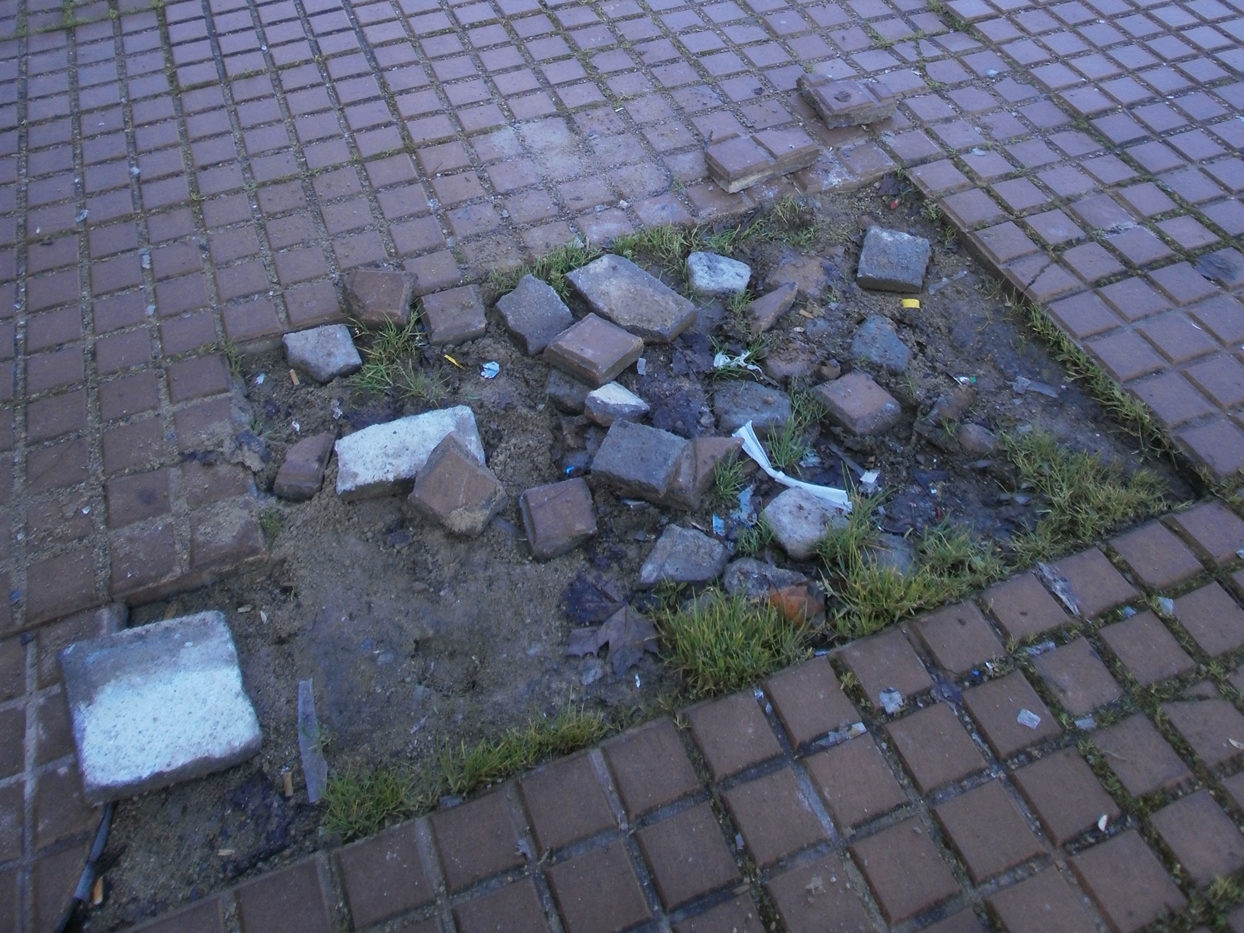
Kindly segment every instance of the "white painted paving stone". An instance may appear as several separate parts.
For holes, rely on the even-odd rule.
[[[362,367],[362,360],[347,327],[342,324],[335,324],[287,334],[282,338],[288,364],[292,367],[303,372],[319,383],[326,383],[339,376],[354,373]]]
[[[617,382],[611,382],[585,395],[584,408],[589,419],[607,428],[617,420],[638,421],[650,411],[650,406],[642,399]]]
[[[575,291],[591,308],[593,312],[649,342],[671,342],[694,322],[697,312],[694,304],[624,257],[608,254],[569,273],[567,279]]]
[[[230,631],[221,612],[210,611],[155,623],[74,643],[59,654],[86,799],[94,804],[118,799],[223,770],[252,758],[261,748],[262,733],[252,705],[245,691]]]
[[[794,560],[807,560],[815,554],[817,543],[830,527],[844,527],[847,520],[843,514],[824,500],[802,489],[789,488],[773,499],[762,512],[762,517],[766,520],[784,551]]]
[[[727,297],[746,291],[752,271],[748,264],[713,253],[697,251],[690,254],[686,261],[686,271],[689,289],[694,293],[717,297]]]
[[[481,464],[485,463],[484,453],[473,413],[466,405],[436,410],[369,427],[337,440],[335,447],[338,462],[336,493],[347,501],[409,491],[417,474],[441,440],[450,433],[455,434],[465,447]]]

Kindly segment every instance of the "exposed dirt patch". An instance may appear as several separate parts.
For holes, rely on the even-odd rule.
[[[119,804],[111,843],[110,895],[88,928],[107,931],[145,918],[317,848],[319,813],[306,803],[295,731],[297,681],[312,678],[332,769],[365,768],[398,761],[429,767],[442,744],[475,740],[580,701],[618,714],[649,706],[678,687],[675,678],[651,655],[618,680],[602,659],[565,657],[569,628],[561,595],[580,572],[593,568],[634,599],[638,569],[666,522],[709,528],[728,511],[710,500],[695,514],[679,514],[594,491],[600,534],[589,546],[545,564],[531,560],[518,517],[518,493],[582,468],[604,432],[567,424],[544,395],[549,367],[520,353],[491,311],[488,336],[449,351],[462,369],[425,349],[421,365],[446,379],[448,403],[471,405],[489,461],[510,495],[509,506],[478,540],[457,539],[416,516],[402,496],[343,504],[333,492],[334,464],[318,497],[305,504],[271,503],[272,566],[259,572],[134,611],[135,623],[212,607],[226,612],[266,738],[257,761],[220,775]],[[803,251],[783,242],[746,241],[734,254],[754,266],[753,291],[764,292],[783,262],[798,262],[814,292],[783,317],[769,337],[768,370],[800,373],[805,384],[820,382],[819,368],[835,360],[851,369],[851,340],[868,315],[888,316],[914,356],[905,374],[871,371],[904,406],[901,426],[880,439],[852,442],[824,428],[811,440],[818,462],[801,469],[804,480],[840,486],[851,479],[843,454],[864,468],[877,468],[888,492],[882,528],[899,536],[944,521],[969,525],[985,538],[1002,542],[1034,522],[1033,507],[1007,487],[1005,470],[965,454],[949,441],[939,446],[912,432],[913,423],[964,377],[978,392],[966,419],[997,433],[1037,424],[1073,446],[1135,464],[1134,446],[1024,333],[981,269],[907,200],[872,191],[824,201],[817,208],[822,235]],[[363,392],[345,380],[323,387],[293,384],[280,353],[245,358],[241,374],[268,457],[255,481],[267,491],[288,445],[319,431],[343,433],[421,409],[419,402]],[[728,310],[719,303],[704,305],[695,332],[675,345],[646,347],[646,376],[630,370],[619,381],[653,405],[656,425],[687,435],[713,434],[712,379],[702,369],[711,355],[710,339],[730,343]],[[934,252],[919,310],[903,310],[897,296],[859,291],[853,285],[862,215],[933,239]],[[764,481],[754,487],[757,508],[780,489]],[[281,772],[292,771],[296,791],[288,801],[281,792]],[[501,364],[497,379],[480,378],[486,360]],[[1013,389],[1020,378],[1039,385],[1021,394]],[[1188,492],[1161,463],[1177,494]]]

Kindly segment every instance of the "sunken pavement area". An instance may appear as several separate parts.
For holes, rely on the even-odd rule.
[[[435,0],[193,0],[134,10],[112,3],[0,2],[0,582],[0,788],[0,927],[47,931],[76,880],[97,815],[81,804],[55,652],[107,626],[106,602],[137,602],[210,580],[264,556],[250,476],[185,458],[231,438],[239,412],[221,346],[273,346],[284,333],[342,320],[341,274],[381,263],[415,272],[420,296],[446,292],[578,236],[597,242],[655,223],[714,222],[784,195],[851,189],[902,167],[990,266],[1035,302],[1146,404],[1193,465],[1220,481],[1244,469],[1244,260],[1237,241],[1244,232],[1244,4],[1239,0],[956,0],[662,1],[440,3]],[[1235,672],[1244,635],[1235,552],[1244,542],[1240,519],[1213,502],[1062,563],[1080,595],[1081,619],[1068,617],[1032,576],[979,601],[777,676],[761,690],[692,711],[682,732],[666,721],[375,840],[299,864],[207,901],[157,930],[317,931],[415,917],[413,929],[614,931],[624,929],[761,930],[756,897],[791,931],[880,929],[1011,930],[1142,929],[1165,910],[1183,911],[1214,878],[1244,868],[1235,773],[1244,737]],[[823,149],[813,167],[731,195],[708,178],[704,148],[732,137],[802,127]],[[806,73],[881,81],[900,99],[895,116],[866,128],[826,129],[794,91]],[[1053,629],[1060,647],[979,666],[1013,640]],[[1136,711],[1102,729],[1075,724],[1104,703]],[[908,701],[893,721],[872,710],[885,686]],[[853,674],[850,701],[833,682]]]

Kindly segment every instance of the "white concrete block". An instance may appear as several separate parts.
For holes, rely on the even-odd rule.
[[[436,410],[369,427],[337,440],[335,448],[338,461],[337,492],[343,499],[354,500],[410,491],[415,477],[435,448],[448,434],[453,433],[482,465],[486,461],[472,410],[464,405],[451,408]]]

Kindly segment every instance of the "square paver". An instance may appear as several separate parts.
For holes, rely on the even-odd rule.
[[[1138,596],[1135,590],[1110,563],[1103,553],[1097,548],[1091,548],[1072,556],[1061,559],[1055,566],[1055,572],[1066,580],[1077,602],[1081,615],[1087,619],[1091,619]]]
[[[966,865],[974,882],[979,883],[1043,853],[1045,848],[1031,830],[1000,781],[994,780],[973,789],[934,808],[934,813]]]
[[[1054,843],[1061,846],[1096,826],[1102,815],[1111,821],[1122,815],[1119,807],[1106,792],[1087,764],[1074,749],[1064,749],[1043,757],[1015,772],[1013,779],[1047,834]]]
[[[766,884],[766,889],[776,908],[784,929],[789,933],[821,933],[825,931],[872,933],[876,930],[857,891],[851,883],[840,856],[832,853],[810,864],[774,878]],[[722,926],[722,933],[731,928]]]
[[[1199,887],[1208,886],[1216,877],[1231,876],[1244,867],[1244,838],[1233,819],[1224,812],[1207,790],[1202,789],[1159,810],[1150,817],[1153,827],[1181,866]]]
[[[806,760],[804,765],[832,819],[841,828],[853,828],[887,813],[909,801],[894,776],[872,737],[865,735],[834,746]]]
[[[859,714],[843,692],[826,658],[819,658],[784,670],[765,681],[765,689],[792,744],[795,748],[859,720]]]
[[[454,893],[497,873],[521,866],[523,862],[517,834],[504,793],[494,792],[462,805],[435,813],[430,818],[443,875],[449,892]]]
[[[949,706],[938,703],[886,725],[886,731],[912,777],[920,794],[927,794],[946,783],[959,780],[985,767],[986,762],[981,752]]]
[[[1139,581],[1150,589],[1161,590],[1191,578],[1203,570],[1199,561],[1176,536],[1163,525],[1154,521],[1110,541],[1111,546],[1130,566]]]
[[[754,697],[749,693],[740,693],[713,702],[692,708],[687,714],[695,740],[708,765],[714,780],[720,780],[781,754],[781,749]]]
[[[316,859],[310,858],[285,869],[268,874],[238,887],[236,893],[239,917],[243,933],[329,933],[335,926],[329,919],[326,897],[320,882]]]
[[[1220,566],[1236,559],[1237,551],[1244,547],[1244,520],[1216,499],[1199,504],[1188,511],[1170,515],[1167,520]]]
[[[617,825],[589,756],[580,756],[553,762],[529,775],[520,782],[521,794],[531,820],[532,830],[542,856],[551,849],[558,848]]]
[[[1071,861],[1072,869],[1116,933],[1134,933],[1165,914],[1182,910],[1187,901],[1137,831],[1129,830],[1075,856]]]
[[[622,841],[614,841],[604,847],[594,849],[549,868],[547,876],[567,933],[616,933],[650,918],[651,914]]]
[[[1055,868],[1048,868],[988,898],[988,904],[1001,920],[1008,933],[1045,933],[1052,930],[1061,933],[1093,933],[1098,929],[1094,919],[1081,901],[1080,897]]]
[[[1149,686],[1167,679],[1184,675],[1195,669],[1196,664],[1166,627],[1153,612],[1147,610],[1132,617],[1105,627],[1099,631],[1101,638],[1141,686]]]
[[[627,816],[633,819],[654,808],[665,805],[698,790],[700,785],[672,720],[665,718],[606,743],[602,748]]]
[[[549,928],[539,896],[531,879],[524,878],[516,882],[484,895],[467,901],[454,908],[454,918],[461,933],[498,933],[503,930],[507,933],[546,933]],[[433,920],[432,929],[437,929]]]
[[[643,340],[624,329],[594,314],[588,314],[584,318],[555,337],[544,349],[543,356],[548,362],[572,377],[595,388],[612,381],[638,359],[643,349]]]
[[[879,709],[882,705],[880,696],[883,691],[894,690],[908,699],[930,688],[933,682],[904,634],[897,626],[880,634],[856,641],[842,649],[839,656],[848,669],[856,676],[868,700]]]
[[[1171,723],[1206,767],[1212,768],[1239,756],[1244,749],[1244,716],[1228,701],[1221,699],[1207,699],[1196,701],[1172,702],[1163,705],[1163,710]]]
[[[669,819],[646,826],[636,833],[637,840],[649,866],[663,905],[671,911],[713,890],[736,882],[741,877],[711,807],[703,802]]]
[[[1190,777],[1191,773],[1184,763],[1143,714],[1138,713],[1094,734],[1093,742],[1101,752],[1105,762],[1117,776],[1126,791],[1134,797],[1142,797],[1148,794],[1174,787]]]
[[[1002,656],[1006,651],[974,603],[966,602],[940,609],[916,622],[913,627],[918,637],[938,666],[955,676],[961,676],[985,661]]]
[[[700,914],[684,919],[673,924],[674,933],[720,933],[725,930],[734,933],[764,933],[764,927],[760,917],[760,911],[751,897],[744,894]]]
[[[342,849],[337,857],[352,922],[357,927],[371,926],[412,910],[432,900],[436,894],[426,876],[419,854],[416,824],[412,821],[381,834]]]
[[[1017,671],[1004,677],[970,689],[964,693],[964,705],[981,730],[986,740],[997,756],[1004,759],[1029,746],[1059,735],[1062,729],[1021,673]]]
[[[1230,595],[1218,583],[1212,583],[1174,600],[1175,615],[1200,649],[1213,657],[1244,645],[1244,613]]]
[[[896,924],[926,911],[959,893],[959,885],[945,860],[932,840],[926,827],[918,819],[908,819],[852,845],[850,851],[865,877],[883,915],[890,924]]]
[[[1087,640],[1079,638],[1049,652],[1044,652],[1033,659],[1034,665],[1050,687],[1059,703],[1074,716],[1081,716],[1122,696],[1122,690],[1098,657]]]
[[[749,853],[758,866],[764,867],[785,856],[825,839],[826,835],[813,811],[798,786],[793,770],[787,767],[757,780],[739,785],[724,793],[725,801],[742,834]]]
[[[982,602],[997,621],[1008,639],[1023,639],[1037,636],[1061,627],[1074,621],[1058,602],[1032,573],[1024,573],[986,590],[982,595]]]

